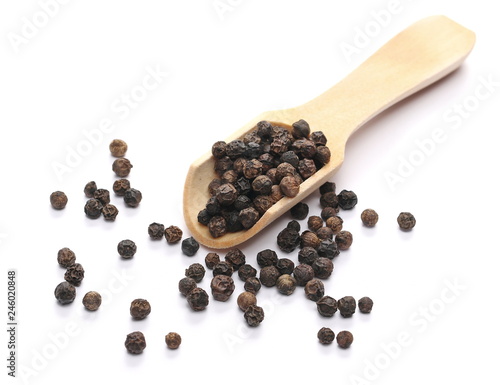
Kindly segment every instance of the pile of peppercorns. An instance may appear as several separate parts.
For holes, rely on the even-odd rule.
[[[268,209],[283,197],[295,197],[299,192],[301,183],[330,161],[331,156],[326,137],[321,131],[311,132],[309,125],[306,121],[300,120],[293,123],[291,132],[284,127],[265,121],[259,122],[255,128],[241,139],[237,139],[230,142],[219,141],[212,145],[212,154],[215,159],[214,169],[218,177],[212,180],[208,186],[210,197],[205,206],[198,214],[198,222],[207,226],[212,237],[216,238],[228,233],[251,228]]]

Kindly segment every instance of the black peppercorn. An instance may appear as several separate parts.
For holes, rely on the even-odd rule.
[[[247,322],[248,325],[254,327],[258,326],[263,320],[264,318],[264,309],[256,305],[250,305],[247,309],[244,314],[244,317]]]
[[[326,193],[321,195],[320,198],[320,204],[322,208],[329,207],[335,208],[339,206],[338,201],[338,196],[333,192],[328,192]]]
[[[130,189],[130,183],[128,179],[117,179],[113,184],[113,190],[116,195],[120,196],[124,196],[125,192],[129,189]]]
[[[190,291],[187,296],[187,301],[191,309],[195,311],[201,311],[205,309],[208,305],[209,303],[209,297],[205,290],[202,290],[204,289],[198,287]]]
[[[274,203],[271,197],[269,196],[264,195],[260,195],[254,198],[253,205],[260,215],[263,215],[266,211],[270,209]]]
[[[302,119],[292,124],[292,129],[293,127],[292,133],[295,139],[296,138],[308,138],[310,133],[310,127],[308,123],[304,120]]]
[[[322,228],[324,223],[321,217],[317,216],[310,216],[308,219],[307,223],[309,230],[315,232],[321,228],[321,226]]]
[[[239,308],[243,311],[247,310],[249,306],[256,305],[257,301],[255,294],[248,291],[245,291],[240,294],[237,299],[237,304]]]
[[[178,333],[174,332],[170,332],[165,336],[165,340],[166,344],[169,349],[177,349],[180,345],[182,341],[181,337]]]
[[[353,334],[348,331],[342,331],[338,333],[337,338],[337,342],[339,346],[339,347],[344,349],[349,348],[353,341]]]
[[[211,284],[211,288],[212,294],[215,300],[224,302],[228,300],[234,291],[235,287],[233,279],[229,276],[225,275],[217,275],[212,278]]]
[[[105,220],[110,221],[114,221],[116,218],[119,212],[119,210],[113,205],[111,204],[107,204],[103,206],[102,210],[102,214]]]
[[[318,339],[321,344],[331,344],[335,339],[335,335],[333,331],[329,328],[327,327],[323,327],[318,331],[317,336]]]
[[[96,199],[92,198],[86,202],[86,203],[84,207],[84,211],[87,217],[88,217],[92,219],[96,219],[100,217],[102,210],[103,207],[100,201]]]
[[[312,301],[316,302],[324,296],[324,286],[323,282],[316,278],[313,278],[307,282],[304,288],[306,296],[306,297]]]
[[[259,279],[255,277],[249,277],[245,282],[244,286],[244,290],[254,294],[257,294],[259,291],[261,287],[261,284]]]
[[[215,196],[220,205],[224,206],[228,206],[234,203],[238,195],[238,193],[236,189],[232,184],[226,183],[220,186],[217,190]]]
[[[248,196],[244,195],[239,195],[236,199],[234,203],[234,208],[239,211],[252,207],[252,201]]]
[[[221,216],[217,215],[212,217],[209,221],[207,226],[211,236],[215,238],[221,237],[227,233],[227,224],[225,218]]]
[[[277,280],[280,275],[279,270],[275,267],[277,266],[271,265],[273,266],[269,266],[263,267],[260,271],[260,275],[259,277],[261,284],[267,287],[271,287],[276,285]]]
[[[82,302],[85,308],[86,309],[90,311],[96,311],[100,306],[102,302],[102,298],[100,294],[98,292],[94,291],[89,291],[91,292],[87,292],[83,298]]]
[[[146,343],[145,338],[143,333],[139,331],[135,331],[127,335],[125,343],[125,346],[128,352],[132,354],[139,354],[143,352],[143,351],[146,347]]]
[[[292,218],[299,220],[305,219],[307,216],[309,212],[309,207],[306,203],[299,202],[299,203],[292,207],[290,211]]]
[[[123,178],[128,176],[133,166],[129,160],[125,158],[119,158],[114,161],[112,165],[112,169],[118,177]]]
[[[197,287],[196,281],[192,278],[188,277],[185,277],[180,280],[178,285],[179,291],[182,295],[187,296],[191,291]]]
[[[96,181],[89,181],[85,186],[83,191],[86,197],[91,198],[94,196],[94,192],[97,190],[97,186],[95,182]]]
[[[414,216],[411,213],[407,212],[401,212],[398,217],[397,220],[400,229],[407,231],[411,230],[415,225],[416,224],[416,220]]]
[[[323,132],[321,131],[314,131],[316,132],[312,132],[310,136],[310,140],[314,142],[315,145],[319,146],[323,145],[322,146],[326,145],[327,141],[327,139]]]
[[[148,227],[148,234],[152,240],[160,240],[163,238],[165,229],[163,224],[158,223],[154,222],[155,223],[151,223]]]
[[[240,267],[246,263],[246,259],[245,255],[240,249],[236,248],[235,248],[228,251],[225,256],[225,260],[232,265],[234,271],[238,270]]]
[[[218,188],[223,184],[221,180],[222,179],[215,178],[209,183],[208,188],[210,195],[210,196],[214,196]]]
[[[324,226],[322,227],[316,231],[316,234],[320,240],[324,240],[326,239],[333,240],[333,238],[334,234],[332,229],[328,227]]]
[[[220,176],[221,176],[227,171],[231,169],[233,165],[233,161],[227,156],[223,156],[222,158],[216,160],[214,165],[214,169],[216,173]]]
[[[254,226],[257,222],[260,216],[258,211],[255,208],[251,207],[250,207],[242,209],[239,213],[238,218],[240,222],[245,229],[248,229]]]
[[[337,244],[339,250],[345,251],[345,250],[349,249],[352,244],[353,240],[352,234],[348,231],[341,231],[336,235],[335,239],[335,243]]]
[[[214,266],[213,271],[213,276],[219,275],[223,275],[232,276],[232,275],[234,271],[232,266],[233,265],[226,261],[221,261]]]
[[[268,176],[264,175],[258,175],[252,182],[251,187],[252,185],[252,190],[257,194],[268,195],[271,193],[271,189],[273,185],[272,181],[271,180]]]
[[[138,206],[142,200],[142,194],[139,190],[132,188],[128,189],[130,190],[125,191],[124,197],[124,201],[126,205],[130,207],[134,207],[134,208]]]
[[[245,143],[241,140],[237,139],[227,143],[226,148],[226,154],[233,160],[244,155],[246,151],[246,147]]]
[[[314,157],[314,161],[318,163],[318,168],[330,162],[331,156],[331,152],[329,148],[325,146],[318,146],[316,149],[316,153]]]
[[[167,243],[172,244],[179,242],[182,238],[183,233],[181,229],[178,227],[173,225],[168,227],[167,227],[164,232]]]
[[[57,210],[61,210],[65,208],[68,201],[68,198],[64,192],[60,191],[54,191],[50,196],[50,202],[53,208]]]
[[[361,313],[370,313],[372,309],[373,305],[373,301],[371,298],[367,297],[362,297],[362,298],[358,300],[358,307]]]
[[[130,240],[122,240],[122,241],[118,243],[117,250],[120,256],[125,259],[129,259],[133,257],[137,250],[136,243]]]
[[[70,249],[66,247],[64,248],[63,248],[58,251],[57,260],[60,266],[67,268],[75,264],[76,258],[75,253]]]
[[[212,253],[208,253],[205,258],[205,263],[207,267],[207,268],[212,269],[220,262],[220,258],[218,254],[211,252]]]
[[[125,154],[128,148],[128,146],[126,142],[120,139],[115,139],[113,140],[112,140],[109,146],[109,149],[113,157],[123,157]]]
[[[269,137],[271,133],[272,124],[268,121],[259,121],[261,122],[257,123],[257,132],[259,136],[263,139],[265,139]]]
[[[293,261],[287,258],[280,258],[276,264],[276,266],[278,270],[281,275],[286,274],[292,274],[294,269],[295,265]]]
[[[338,195],[338,204],[342,209],[347,210],[352,209],[357,204],[358,200],[356,195],[354,192],[346,190],[342,190]]]
[[[211,217],[211,215],[209,214],[207,209],[202,209],[198,214],[197,218],[198,222],[204,225],[208,225],[210,221]]]
[[[308,282],[314,278],[314,271],[310,265],[304,264],[300,264],[294,268],[293,275],[296,279],[297,283],[297,285],[301,286],[305,286],[307,282]]]
[[[255,159],[251,159],[251,160],[246,161],[243,166],[243,173],[244,177],[250,180],[255,178],[263,173],[263,166],[261,162],[259,160]]]
[[[238,275],[241,280],[245,282],[247,279],[251,277],[255,277],[257,273],[257,270],[252,266],[248,264],[243,264],[245,265],[240,266],[238,270]]]
[[[150,313],[151,312],[151,308],[150,304],[147,300],[143,299],[136,299],[131,302],[130,309],[130,313],[133,318],[137,320],[141,320],[146,318]]]
[[[108,190],[106,189],[97,189],[94,193],[93,198],[94,198],[100,201],[103,206],[109,203],[110,203],[110,194]]]
[[[294,177],[292,176],[285,176],[280,182],[279,184],[281,191],[285,196],[290,197],[294,197],[298,195],[300,188],[300,184],[298,180]]]
[[[282,294],[286,295],[290,295],[294,292],[297,285],[296,279],[295,278],[288,274],[283,274],[278,277],[276,284],[278,291]]]
[[[226,151],[227,145],[225,141],[216,141],[212,146],[212,150],[211,148],[212,154],[213,156],[218,159],[223,158],[225,155],[226,157]]]
[[[319,257],[318,252],[314,248],[307,246],[301,249],[298,254],[298,259],[300,263],[305,264],[312,265],[315,260]]]
[[[328,207],[323,208],[320,214],[321,218],[326,222],[329,218],[337,215],[338,213],[338,207],[337,209],[330,207],[326,206]]]
[[[232,185],[237,181],[238,177],[238,173],[234,170],[229,170],[225,172],[221,177],[222,184],[230,184]]]
[[[301,234],[300,239],[300,244],[301,248],[310,247],[317,249],[319,246],[321,241],[315,233],[311,231],[307,230]]]
[[[327,258],[323,257],[319,257],[312,263],[312,267],[314,271],[315,277],[322,279],[325,279],[329,278],[333,271],[334,267],[334,266],[331,260]]]
[[[299,222],[295,220],[289,221],[286,227],[297,232],[300,232],[301,227]]]
[[[183,240],[181,245],[181,249],[184,254],[188,256],[192,256],[195,255],[198,250],[200,246],[198,242],[192,237],[190,237]]]
[[[331,182],[326,182],[322,185],[321,185],[319,189],[320,195],[322,195],[326,193],[331,192],[335,193],[336,187],[335,183]]]
[[[313,160],[309,159],[301,159],[298,166],[298,171],[302,178],[306,179],[310,177],[314,174],[316,173],[317,169],[315,164]]]
[[[285,228],[278,234],[277,238],[277,242],[278,246],[282,251],[290,253],[298,247],[300,243],[301,238],[298,231],[289,228]]]
[[[355,313],[356,307],[356,303],[355,299],[351,296],[346,296],[340,299],[339,299],[337,303],[338,309],[342,317],[350,317]]]
[[[372,209],[365,209],[361,214],[361,219],[364,225],[368,227],[374,227],[375,225],[378,221],[378,214]]]
[[[84,277],[84,270],[81,264],[77,263],[75,263],[75,264],[67,268],[64,278],[66,281],[75,286],[79,286],[82,281]]]
[[[333,298],[329,296],[325,296],[316,302],[317,306],[318,313],[322,316],[327,317],[332,317],[335,313],[337,310],[337,301]]]
[[[193,278],[198,284],[202,280],[205,274],[205,269],[201,264],[197,263],[192,263],[185,271],[185,276],[191,278]]]
[[[257,262],[260,267],[264,267],[274,265],[276,265],[278,261],[278,257],[275,251],[274,251],[270,249],[266,249],[257,253]]]
[[[340,251],[337,245],[334,241],[327,239],[323,240],[322,239],[317,249],[318,254],[320,257],[324,257],[330,259],[332,259],[340,254]]]
[[[60,282],[62,283],[58,284],[54,292],[54,294],[56,298],[60,304],[65,305],[70,303],[73,302],[76,296],[76,290],[74,286],[67,282]]]
[[[342,229],[343,225],[343,219],[340,217],[336,216],[332,216],[326,220],[326,226],[330,228],[334,234],[335,234],[339,233]]]

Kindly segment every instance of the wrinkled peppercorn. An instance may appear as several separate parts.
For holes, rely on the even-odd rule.
[[[281,258],[277,260],[276,266],[278,270],[281,275],[286,274],[292,274],[294,269],[295,265],[293,261],[287,258]]]
[[[192,237],[188,237],[190,238],[186,238],[182,241],[181,248],[182,252],[187,256],[191,256],[195,255],[198,250],[200,246],[198,242]]]
[[[308,282],[314,278],[314,271],[310,265],[304,264],[300,264],[294,268],[293,275],[297,281],[297,285],[301,286],[305,286],[307,282]]]
[[[152,240],[160,240],[163,238],[165,229],[163,224],[158,223],[154,222],[155,223],[151,223],[148,227],[148,234]]]
[[[94,193],[93,198],[99,200],[103,206],[109,203],[110,203],[110,194],[108,190],[106,189],[97,189]]]
[[[76,258],[75,253],[70,249],[66,247],[64,248],[63,248],[58,251],[57,260],[60,266],[67,268],[75,264]]]
[[[298,166],[298,171],[301,176],[304,180],[310,177],[314,174],[316,173],[317,169],[315,164],[313,160],[309,159],[301,159]]]
[[[318,313],[322,316],[327,317],[332,317],[335,313],[337,310],[337,301],[333,298],[329,296],[323,296],[321,299],[316,302],[317,306]]]
[[[338,309],[340,313],[343,317],[350,317],[355,313],[356,307],[356,303],[355,299],[351,296],[345,296],[338,300],[337,305]]]
[[[232,276],[232,275],[234,271],[232,266],[233,265],[226,261],[221,261],[214,266],[213,271],[213,276],[219,275],[223,275]]]
[[[301,227],[299,222],[295,220],[289,221],[286,227],[290,229],[295,231],[300,232]]]
[[[259,195],[254,199],[253,203],[255,208],[258,212],[262,216],[266,211],[270,209],[274,203],[273,202],[271,198],[271,197],[264,195]]]
[[[58,301],[60,304],[65,305],[70,303],[73,302],[76,296],[76,290],[74,286],[69,283],[65,281],[58,284],[54,292],[55,297]]]
[[[312,301],[316,302],[324,296],[324,286],[323,282],[316,278],[313,278],[307,282],[304,288],[305,293],[306,297]]]
[[[323,146],[326,145],[327,141],[327,139],[323,132],[321,131],[314,131],[316,132],[312,132],[310,136],[310,140],[314,142],[314,144],[318,146],[323,145]]]
[[[317,249],[311,248],[313,247],[306,246],[301,249],[298,254],[298,259],[300,263],[305,264],[312,265],[313,263],[319,256],[316,250]]]
[[[211,151],[213,156],[218,159],[223,158],[225,155],[226,157],[226,151],[227,145],[225,141],[216,141],[212,146],[212,147]]]
[[[334,267],[334,266],[331,260],[327,258],[323,257],[320,257],[315,260],[314,261],[311,266],[312,266],[316,278],[325,279],[329,278],[333,271]]]
[[[339,233],[342,229],[343,225],[343,219],[340,217],[336,216],[332,216],[326,220],[326,226],[330,228],[333,232],[335,234]]]
[[[120,139],[115,139],[113,140],[112,140],[109,146],[109,149],[113,157],[123,157],[125,154],[128,148],[128,146],[126,142]]]
[[[293,251],[299,246],[301,238],[298,231],[289,228],[285,228],[278,234],[277,239],[277,243],[279,248],[283,251],[288,253]]]
[[[66,273],[65,271],[64,279],[71,284],[75,286],[79,286],[81,282],[84,278],[84,270],[81,264],[77,263],[75,263],[75,264],[67,268]]]
[[[375,225],[378,221],[378,214],[372,209],[365,209],[361,214],[361,219],[364,225],[368,227],[374,227]]]
[[[300,188],[300,184],[296,178],[292,176],[285,176],[280,182],[279,186],[280,186],[281,191],[285,196],[290,197],[294,197],[298,195]]]
[[[229,170],[225,172],[221,177],[222,184],[229,184],[233,185],[237,180],[238,178],[238,174],[236,171],[232,170]]]
[[[308,219],[307,223],[309,230],[315,232],[320,229],[323,225],[324,224],[322,218],[318,216],[310,216]]]
[[[238,218],[242,225],[245,229],[248,229],[254,226],[257,222],[260,216],[259,213],[256,209],[252,207],[242,209],[239,213],[239,214]]]
[[[253,191],[257,194],[268,195],[272,192],[271,191],[273,184],[271,180],[268,176],[264,175],[259,175],[253,180],[251,185]]]
[[[339,210],[331,207],[326,207],[324,208],[323,208],[320,214],[321,218],[326,222],[330,217],[333,217],[337,215]]]
[[[330,162],[331,158],[331,152],[329,148],[325,146],[318,146],[316,149],[316,153],[314,157],[314,159],[318,164],[318,168]]]
[[[335,339],[335,335],[333,331],[329,328],[327,327],[323,327],[318,331],[317,336],[318,339],[321,344],[331,344]]]
[[[373,301],[371,298],[367,297],[362,297],[362,298],[358,300],[358,307],[361,313],[370,313],[372,309],[373,305]]]
[[[111,204],[107,204],[103,206],[102,210],[102,214],[105,220],[110,221],[114,221],[116,218],[119,212],[119,211],[116,206],[115,206]]]
[[[61,210],[65,208],[68,201],[68,198],[64,192],[60,191],[54,191],[50,196],[50,202],[53,208],[57,210]]]
[[[288,274],[283,274],[278,277],[276,284],[278,291],[282,294],[286,295],[290,295],[294,292],[297,285],[296,279],[295,278]]]
[[[336,187],[335,183],[331,182],[326,182],[322,185],[321,185],[319,189],[320,195],[322,195],[326,193],[331,192],[335,193]]]
[[[177,349],[180,345],[182,341],[181,337],[178,333],[174,332],[170,332],[165,336],[165,340],[166,344],[169,349]]]
[[[257,294],[259,291],[261,287],[261,285],[260,280],[256,277],[249,277],[245,282],[244,286],[244,290],[254,294]]]
[[[207,268],[212,269],[220,262],[220,258],[218,254],[211,252],[212,253],[208,253],[205,258],[205,263],[207,267]]]
[[[113,184],[113,190],[116,195],[120,196],[124,196],[126,191],[131,188],[130,187],[130,183],[128,179],[117,179]]]
[[[221,176],[227,171],[231,169],[233,165],[233,161],[227,156],[225,156],[219,159],[216,159],[214,166],[214,171],[220,176]]]
[[[132,354],[139,354],[143,352],[143,351],[146,347],[146,343],[145,338],[143,333],[139,331],[135,331],[127,335],[125,343],[125,346],[128,352]]]
[[[299,220],[305,219],[307,216],[309,212],[309,207],[306,203],[299,202],[299,203],[292,207],[290,211],[292,218]]]
[[[103,207],[100,201],[96,199],[92,198],[86,202],[86,203],[84,207],[84,211],[87,217],[92,218],[90,219],[95,219],[99,218],[102,212]]]
[[[112,169],[118,177],[123,178],[128,176],[133,166],[129,160],[125,158],[119,158],[114,161],[112,165]]]
[[[209,183],[208,188],[209,192],[211,196],[214,196],[218,188],[223,184],[221,180],[222,179],[215,178]]]
[[[338,207],[338,196],[333,192],[328,192],[326,193],[321,195],[320,198],[320,204],[322,208],[329,207],[335,208]]]
[[[89,181],[85,186],[83,191],[86,197],[91,198],[94,196],[94,192],[97,190],[97,186],[95,181]]]
[[[237,299],[237,304],[239,308],[243,311],[247,310],[249,306],[256,305],[257,301],[255,294],[248,291],[245,291],[240,294]]]
[[[205,290],[201,288],[197,287],[188,293],[187,297],[187,301],[191,309],[195,311],[201,311],[205,309],[208,305],[209,303],[209,297]]]
[[[248,325],[252,327],[256,327],[257,326],[263,321],[264,317],[264,309],[256,305],[250,305],[247,309],[244,314],[244,317]]]
[[[236,189],[232,184],[226,183],[227,184],[222,184],[216,191],[216,192],[215,196],[220,205],[224,206],[228,206],[234,203],[238,195],[238,193]]]
[[[266,249],[257,253],[257,262],[260,267],[264,267],[274,265],[276,265],[278,261],[278,257],[275,251],[274,251],[270,249]]]
[[[353,334],[348,331],[342,331],[338,333],[337,338],[337,342],[339,346],[340,347],[344,349],[349,348],[353,341]]]
[[[143,299],[136,299],[131,302],[130,309],[130,313],[133,318],[137,320],[141,320],[146,318],[150,313],[151,312],[151,308],[150,304],[147,300]]]
[[[224,302],[228,300],[234,291],[235,289],[235,285],[233,280],[230,276],[224,275],[217,275],[213,277],[211,283],[211,287],[212,295],[215,300]]]
[[[85,308],[86,309],[90,311],[96,311],[100,306],[102,301],[102,297],[101,296],[98,292],[94,291],[89,291],[91,292],[87,292],[83,298],[82,302]]]
[[[281,163],[287,163],[291,164],[294,168],[297,168],[299,166],[300,158],[292,151],[286,151],[281,155],[280,160]]]
[[[338,249],[343,251],[349,249],[352,244],[353,240],[352,234],[348,231],[341,231],[336,235],[335,240],[336,245],[337,243]]]
[[[117,250],[120,256],[125,259],[129,259],[133,257],[137,250],[136,243],[130,240],[122,240],[122,241],[118,243]]]
[[[251,277],[255,277],[257,273],[257,270],[252,266],[248,264],[243,264],[245,265],[240,266],[238,270],[238,275],[241,280],[245,282],[247,279]]]
[[[125,191],[124,197],[124,201],[126,205],[130,207],[134,207],[134,208],[138,206],[142,200],[142,194],[139,190],[132,188],[128,189],[130,190]]]
[[[260,271],[260,275],[259,277],[261,284],[267,287],[271,287],[276,285],[277,280],[280,275],[279,270],[275,267],[277,266],[271,265],[273,266],[269,266],[263,267]]]
[[[293,136],[298,139],[301,138],[308,138],[310,133],[310,127],[308,123],[304,120],[302,119],[292,124],[293,129],[292,132]]]
[[[235,248],[228,251],[225,256],[225,260],[232,265],[234,271],[238,270],[239,268],[240,267],[246,263],[246,258],[244,254],[240,249],[236,248]]]
[[[324,240],[321,240],[319,245],[317,249],[318,255],[321,257],[332,259],[340,254],[340,251],[337,244],[333,241],[328,239]]]
[[[183,233],[181,229],[178,227],[173,225],[168,227],[167,227],[164,232],[167,243],[172,244],[179,242],[182,238]]]
[[[197,263],[192,263],[185,271],[185,276],[191,278],[193,278],[198,284],[202,280],[205,274],[205,269],[201,264]]]
[[[192,278],[188,277],[185,277],[180,280],[178,285],[179,291],[182,295],[187,296],[191,291],[197,287],[196,281]]]
[[[250,180],[253,179],[262,174],[263,170],[263,166],[261,162],[260,161],[256,159],[252,159],[245,162],[243,166],[243,173],[244,177]]]
[[[412,229],[415,225],[416,224],[416,220],[414,216],[411,213],[407,212],[401,212],[398,217],[397,220],[399,227],[403,230],[408,231]]]
[[[320,240],[326,240],[324,239],[333,240],[334,235],[333,231],[331,228],[324,226],[322,227],[316,231],[316,234]]]
[[[346,190],[342,190],[338,195],[338,204],[343,210],[347,210],[351,209],[355,207],[358,201],[356,194],[354,192]]]

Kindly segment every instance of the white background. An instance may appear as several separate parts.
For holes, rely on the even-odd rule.
[[[2,186],[0,191],[1,319],[6,319],[6,269],[18,269],[18,382],[38,384],[71,382],[77,385],[106,378],[121,384],[166,382],[215,383],[219,375],[223,381],[245,383],[286,381],[291,382],[414,384],[431,383],[469,383],[496,379],[497,361],[493,352],[499,342],[497,297],[498,289],[498,156],[499,22],[488,1],[400,0],[397,11],[356,53],[346,57],[340,46],[353,43],[358,33],[373,24],[374,14],[387,9],[389,1],[219,1],[229,8],[217,11],[213,1],[69,1],[44,18],[40,4],[47,1],[1,2],[0,11],[2,34],[0,69],[0,147]],[[348,143],[344,165],[334,178],[338,188],[356,191],[360,201],[354,210],[340,213],[355,239],[352,248],[335,259],[335,273],[325,282],[326,293],[334,297],[369,295],[375,303],[372,315],[356,314],[350,319],[320,317],[300,286],[290,298],[279,295],[274,288],[262,288],[257,300],[266,310],[266,320],[256,329],[247,328],[235,300],[244,285],[235,274],[236,292],[226,304],[212,300],[205,312],[193,313],[176,287],[189,263],[202,262],[208,250],[202,247],[191,259],[181,254],[180,246],[150,240],[146,230],[151,221],[180,226],[188,235],[181,212],[183,183],[190,162],[262,111],[296,106],[313,98],[340,80],[396,33],[420,18],[443,13],[477,33],[477,44],[461,70],[387,111],[356,133]],[[138,209],[128,209],[117,196],[111,199],[121,211],[115,223],[85,218],[83,187],[90,179],[110,191],[114,180],[108,144],[115,136],[129,142],[128,157],[132,162],[131,184],[142,191],[145,198]],[[57,250],[66,246],[72,249],[87,273],[73,304],[62,307],[57,304],[52,292],[65,273],[56,262]],[[254,267],[256,253],[265,248],[276,248],[275,237],[291,218],[285,216],[241,248]],[[134,108],[124,108],[120,98],[142,84],[149,68],[168,73]],[[322,326],[351,331],[355,339],[349,351],[319,344],[315,335]],[[149,345],[141,356],[128,355],[123,345],[127,332],[143,330]],[[153,311],[145,321],[133,322],[128,313],[130,301],[140,297],[149,299]],[[83,294],[92,289],[106,294],[101,310],[89,314],[81,304]],[[136,241],[139,250],[132,261],[119,260],[115,245],[127,237]],[[427,155],[418,154],[417,141],[427,141],[437,127],[445,131],[445,139]],[[400,231],[395,220],[400,211],[412,211],[418,224],[409,234]],[[64,211],[51,210],[48,197],[54,190],[65,190],[70,200]],[[368,206],[377,210],[381,219],[374,229],[364,228],[358,216]],[[178,351],[167,350],[163,335],[176,330],[184,339]],[[69,153],[78,149],[91,152],[70,164],[58,177],[53,165],[65,165]],[[16,45],[12,41],[34,17],[41,27]],[[488,79],[496,83],[483,101],[475,98],[477,87]],[[6,375],[7,333],[0,334],[2,350],[2,384]],[[313,215],[320,212],[317,193],[306,200]],[[96,135],[102,120],[112,120],[112,132]],[[392,188],[386,179],[388,172],[405,174]],[[85,147],[86,132],[94,132],[95,144]],[[199,286],[209,290],[211,270]],[[467,115],[459,118],[453,108],[464,108]],[[296,253],[279,255],[297,260]],[[406,345],[396,345],[403,334]]]

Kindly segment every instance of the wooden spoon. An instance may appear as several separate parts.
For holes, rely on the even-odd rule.
[[[197,222],[198,212],[204,208],[209,197],[208,184],[216,175],[214,171],[214,160],[209,151],[190,166],[184,186],[184,216],[188,229],[196,240],[207,247],[222,249],[233,247],[249,239],[329,180],[343,162],[345,146],[348,139],[359,127],[392,105],[442,78],[459,67],[471,50],[475,42],[475,34],[471,31],[444,16],[431,16],[414,23],[394,37],[345,78],[320,96],[298,107],[282,110],[264,112],[227,138],[226,142],[240,138],[253,129],[260,120],[267,120],[288,128],[293,122],[303,119],[309,123],[312,131],[323,131],[327,138],[332,155],[330,162],[311,177],[301,184],[299,194],[293,198],[283,198],[271,207],[251,229],[229,234],[213,239],[207,227]]]

